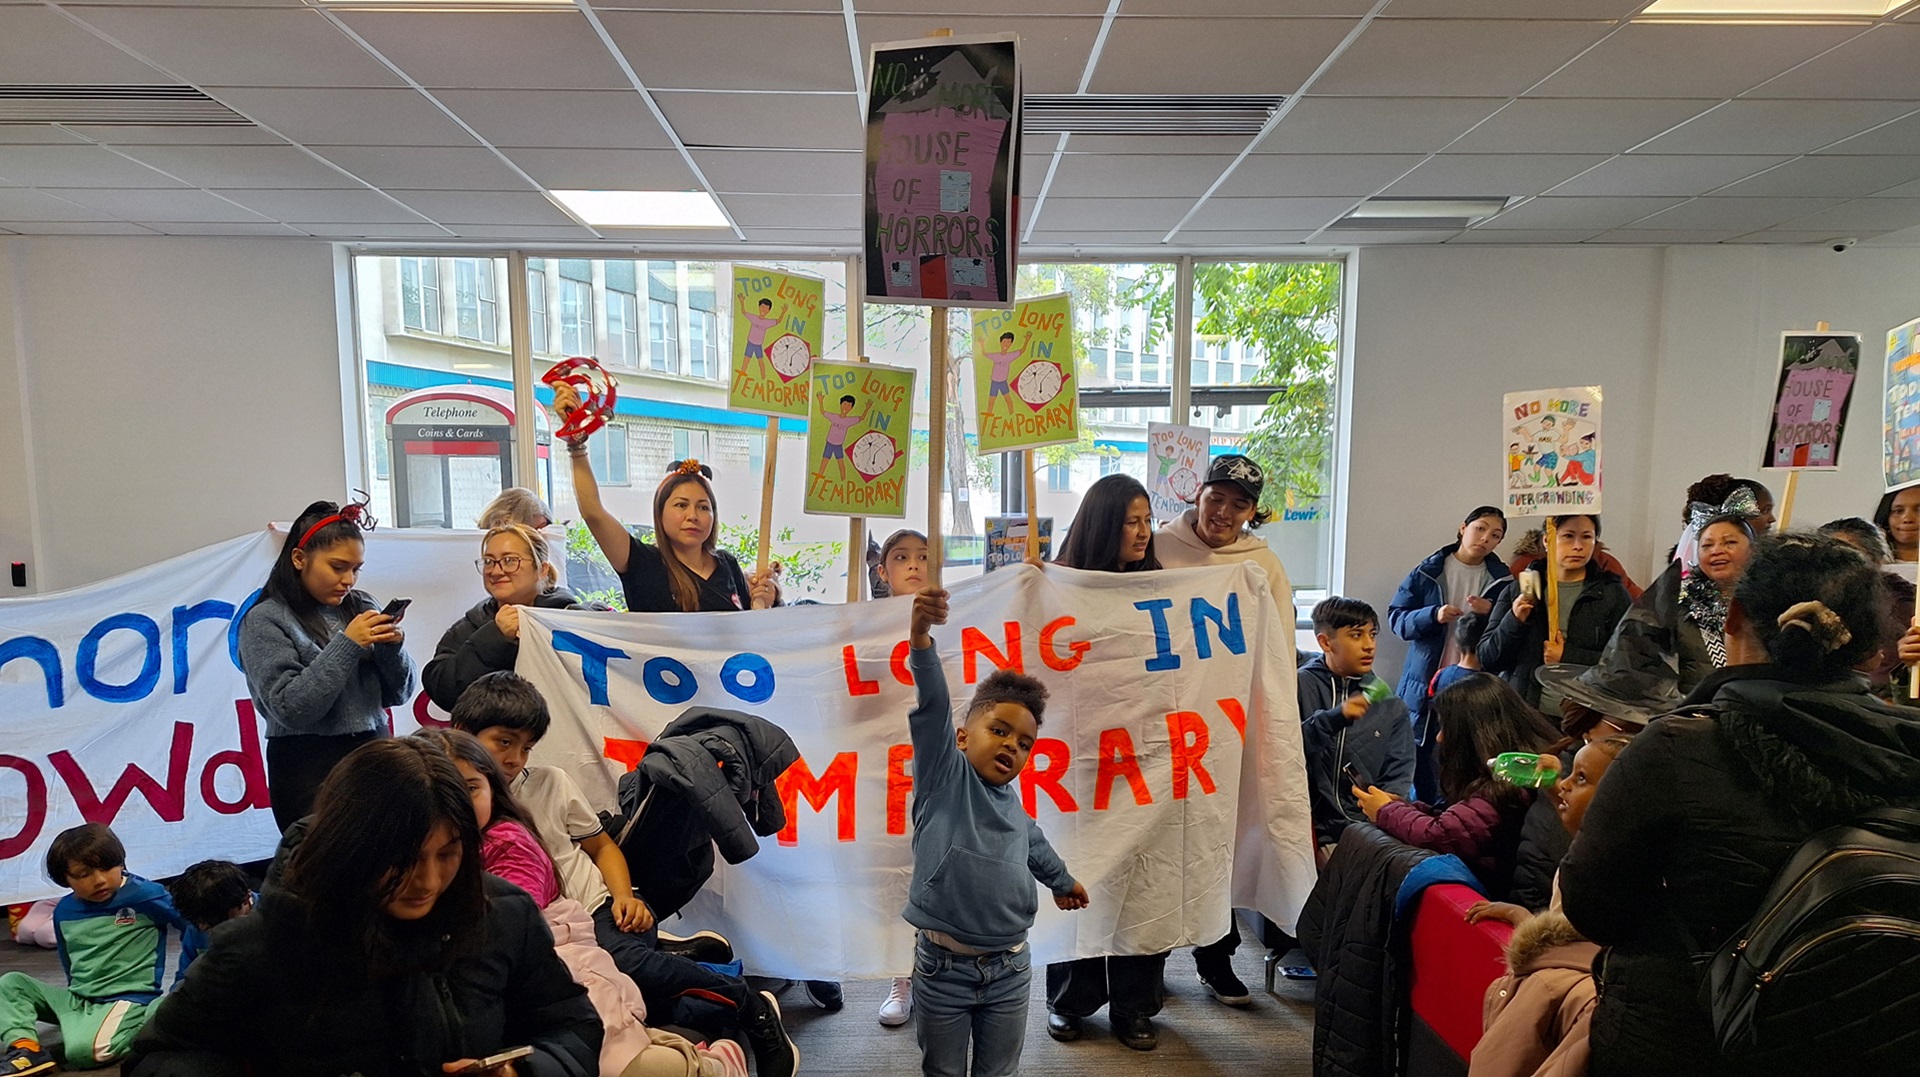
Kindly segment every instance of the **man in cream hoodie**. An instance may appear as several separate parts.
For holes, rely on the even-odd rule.
[[[1258,507],[1265,480],[1261,467],[1244,455],[1233,454],[1213,457],[1194,507],[1158,531],[1154,550],[1163,568],[1184,568],[1249,560],[1263,569],[1290,639],[1296,617],[1289,578],[1278,556],[1253,530],[1271,518],[1271,512]],[[1231,959],[1239,943],[1238,927],[1231,925],[1224,939],[1194,950],[1197,971],[1216,999],[1231,1006],[1251,1005],[1250,992],[1232,971]],[[1292,684],[1282,685],[1272,702],[1274,709],[1286,712],[1280,719],[1298,721],[1297,695]],[[1288,666],[1288,680],[1292,679],[1293,668]]]

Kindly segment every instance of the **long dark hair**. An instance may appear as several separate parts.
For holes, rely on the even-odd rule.
[[[287,607],[317,643],[324,645],[330,634],[327,624],[320,614],[320,603],[308,592],[291,558],[295,550],[304,550],[311,558],[345,540],[363,541],[361,525],[356,520],[344,518],[332,521],[308,536],[307,532],[323,519],[341,514],[340,505],[330,501],[317,501],[308,505],[294,522],[262,588],[262,598],[278,601]]]
[[[714,522],[702,544],[702,551],[710,557],[714,556],[717,545],[718,523],[717,499],[710,481],[710,470],[692,460],[675,463],[658,486],[653,501],[653,517],[655,528],[659,528],[664,508],[671,497],[683,484],[696,484],[712,506]],[[670,591],[675,601],[683,612],[694,612],[700,609],[700,585],[692,569],[681,561],[671,539],[656,530],[655,544],[665,565]]]
[[[1130,507],[1135,499],[1148,499],[1147,490],[1140,481],[1129,475],[1117,473],[1099,479],[1089,488],[1076,513],[1056,562],[1071,568],[1116,572],[1155,570],[1160,568],[1151,531],[1144,559],[1130,564],[1121,563],[1122,533]]]
[[[1474,673],[1436,695],[1431,704],[1438,719],[1441,737],[1437,757],[1440,787],[1450,803],[1456,803],[1475,795],[1487,795],[1497,802],[1514,803],[1521,799],[1521,791],[1493,778],[1486,762],[1505,752],[1542,752],[1564,738],[1504,680],[1487,673]]]
[[[383,911],[418,860],[421,848],[438,825],[450,827],[461,843],[462,859],[453,881],[440,896],[425,921],[429,931],[448,940],[440,955],[441,962],[479,946],[486,907],[477,821],[465,783],[447,753],[421,740],[384,738],[361,746],[335,767],[317,794],[311,828],[290,858],[284,889],[304,907],[310,926],[332,947],[344,950],[358,969],[375,977],[412,971],[396,963],[395,922]]]
[[[514,798],[508,783],[496,760],[472,734],[458,729],[421,728],[411,737],[435,746],[457,764],[464,763],[473,768],[487,783],[491,794],[492,812],[488,823],[481,829],[483,833],[504,820],[515,823],[537,839],[539,832],[527,811]],[[557,867],[549,855],[547,859],[557,887],[561,884]]]

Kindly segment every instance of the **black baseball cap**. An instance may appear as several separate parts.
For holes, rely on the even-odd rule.
[[[1230,483],[1238,486],[1257,503],[1261,496],[1264,486],[1264,474],[1260,466],[1249,457],[1239,454],[1229,454],[1212,457],[1202,486],[1218,483]]]

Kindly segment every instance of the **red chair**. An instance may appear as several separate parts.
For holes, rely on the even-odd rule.
[[[1514,929],[1504,921],[1486,920],[1470,925],[1465,918],[1467,910],[1483,897],[1471,888],[1457,884],[1441,884],[1425,889],[1415,913],[1411,936],[1410,1002],[1413,1013],[1407,1072],[1410,1077],[1442,1077],[1466,1074],[1468,1060],[1482,1033],[1483,999],[1488,985],[1505,974],[1504,949]]]

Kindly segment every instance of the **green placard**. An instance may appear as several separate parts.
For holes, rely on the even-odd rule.
[[[1077,365],[1074,354],[1071,303],[1066,293],[1019,301],[1012,311],[976,311],[972,313],[972,341],[979,452],[999,452],[1077,441]]]
[[[732,286],[733,322],[729,408],[768,415],[804,417],[808,414],[808,375],[823,346],[824,280],[761,267],[735,265]]]
[[[811,381],[813,389],[808,438],[808,483],[803,506],[806,513],[901,518],[906,516],[906,494],[915,372],[910,369],[870,364],[823,360],[813,363]]]

